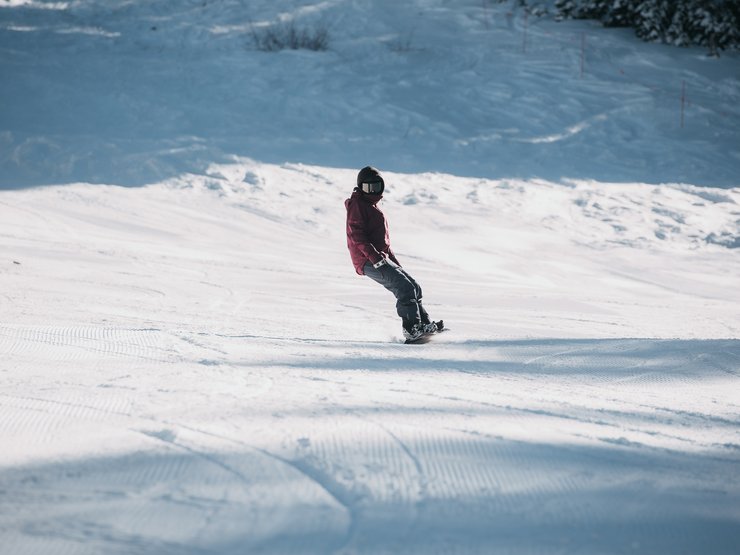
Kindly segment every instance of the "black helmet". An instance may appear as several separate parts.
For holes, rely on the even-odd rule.
[[[383,193],[384,189],[384,181],[378,170],[370,166],[366,166],[359,171],[357,178],[357,186],[360,191],[367,194],[372,194],[379,195]]]

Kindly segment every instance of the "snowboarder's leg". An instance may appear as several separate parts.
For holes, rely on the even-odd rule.
[[[401,267],[397,267],[397,268],[411,284],[414,289],[414,296],[419,317],[420,324],[428,324],[430,321],[429,316],[422,304],[422,295],[423,295],[421,286]]]
[[[367,263],[364,268],[365,275],[377,282],[393,293],[397,300],[396,305],[397,313],[403,320],[404,328],[409,329],[416,324],[421,324],[424,317],[428,320],[428,316],[422,306],[421,301],[422,290],[412,277],[400,267],[392,263],[385,264],[375,269],[371,264]]]

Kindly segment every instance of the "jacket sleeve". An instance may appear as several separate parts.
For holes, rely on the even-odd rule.
[[[347,210],[347,231],[348,239],[373,265],[381,260],[382,256],[368,238],[366,230],[366,223],[361,209],[358,203],[354,202],[348,205]]]
[[[389,246],[388,250],[388,254],[391,261],[392,261],[400,267],[402,266],[396,257],[395,254],[391,248]]]

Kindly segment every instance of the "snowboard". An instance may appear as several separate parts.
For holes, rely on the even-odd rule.
[[[416,339],[406,339],[403,344],[425,344],[432,340],[433,336],[438,334],[449,330],[449,328],[445,327],[443,321],[441,320],[437,322],[438,330],[435,332],[422,335]]]

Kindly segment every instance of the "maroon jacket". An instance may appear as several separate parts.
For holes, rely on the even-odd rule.
[[[388,227],[386,220],[377,203],[382,199],[382,195],[373,195],[362,193],[356,188],[350,198],[345,201],[345,206],[347,210],[347,222],[346,226],[347,242],[353,264],[358,274],[364,275],[363,267],[367,261],[373,264],[379,262],[383,257],[388,258],[400,266],[390,246]]]

